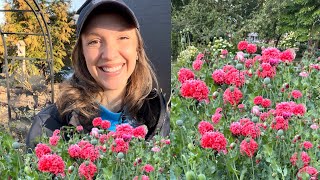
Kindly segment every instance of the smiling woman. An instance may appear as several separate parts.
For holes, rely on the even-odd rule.
[[[126,22],[124,18],[117,14],[101,14],[88,23],[81,37],[83,52],[88,70],[97,83],[106,91],[110,92],[113,91],[120,95],[118,95],[107,98],[110,100],[117,96],[122,96],[125,92],[125,88],[128,80],[136,67],[136,61],[138,61],[138,41],[136,33],[136,29],[133,25]],[[116,103],[109,102],[113,104]]]
[[[34,117],[33,124],[30,130],[26,141],[28,147],[33,148],[38,143],[36,140],[42,133],[44,129],[48,136],[52,136],[54,130],[59,129],[63,126],[82,126],[86,132],[90,132],[93,127],[92,120],[96,117],[100,117],[111,122],[109,130],[114,131],[118,125],[127,123],[134,127],[142,125],[147,125],[148,132],[145,138],[149,141],[157,132],[161,135],[166,137],[169,133],[169,118],[165,100],[161,92],[158,88],[157,79],[145,52],[142,38],[140,33],[138,20],[132,10],[122,0],[104,0],[94,1],[88,0],[78,11],[79,15],[76,34],[78,39],[73,51],[72,58],[74,73],[72,77],[61,85],[61,91],[56,103],[46,108]]]

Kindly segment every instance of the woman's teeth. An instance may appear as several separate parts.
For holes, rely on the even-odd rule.
[[[110,68],[104,67],[102,67],[102,70],[105,72],[112,72],[110,73],[115,72],[121,69],[122,67],[122,65],[119,66]]]

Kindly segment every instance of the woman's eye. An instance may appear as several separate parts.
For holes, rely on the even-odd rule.
[[[93,45],[97,45],[101,42],[98,40],[91,40],[93,41],[89,41],[88,44],[88,45],[95,46]]]
[[[126,36],[122,36],[118,39],[123,40],[128,39],[130,38]]]

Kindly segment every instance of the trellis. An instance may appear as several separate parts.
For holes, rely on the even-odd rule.
[[[14,9],[6,10],[0,9],[0,12],[4,12],[23,13],[29,12],[33,13],[36,18],[42,33],[13,32],[4,32],[0,26],[0,32],[4,48],[4,60],[5,64],[6,88],[7,97],[8,115],[9,122],[12,121],[12,109],[13,107],[11,102],[10,91],[10,83],[9,64],[9,60],[28,61],[39,60],[47,63],[49,68],[49,74],[51,85],[51,102],[54,103],[54,83],[53,60],[53,52],[51,36],[48,27],[47,23],[45,20],[43,12],[36,0],[31,1],[25,0],[24,1],[30,9]],[[34,36],[39,36],[43,37],[43,43],[45,48],[46,56],[45,58],[30,57],[14,56],[8,56],[8,47],[6,39],[9,35],[19,35],[23,36],[27,35]]]

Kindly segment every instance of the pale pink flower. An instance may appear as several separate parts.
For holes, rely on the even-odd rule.
[[[91,133],[90,134],[95,137],[98,137],[99,135],[98,128],[92,128]]]
[[[302,72],[301,73],[300,71],[299,76],[304,77],[308,77],[310,75],[305,71]]]
[[[244,55],[244,53],[242,52],[237,52],[237,55],[236,53],[235,59],[240,61],[243,62],[245,60]]]
[[[255,115],[259,116],[261,112],[260,113],[260,109],[259,106],[253,106],[251,112]]]
[[[156,146],[152,148],[151,151],[156,152],[160,152],[161,149],[157,146]]]
[[[316,130],[320,127],[316,124],[312,124],[310,127],[311,129]]]

